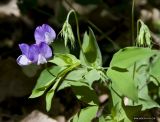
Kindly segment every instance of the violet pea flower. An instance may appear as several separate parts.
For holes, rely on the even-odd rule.
[[[56,37],[56,33],[55,32],[49,25],[45,24],[41,25],[43,26],[38,26],[35,30],[34,35],[36,42],[36,44],[40,44],[41,42],[45,42],[47,44],[51,44]]]
[[[38,65],[42,64],[47,63],[47,59],[51,57],[52,57],[52,51],[51,49],[46,43],[42,42],[39,44],[34,44],[30,45],[30,46],[24,43],[20,44],[19,43],[20,50],[21,48],[22,55],[20,55],[17,59],[17,63],[22,66],[28,65],[32,63],[37,63]]]

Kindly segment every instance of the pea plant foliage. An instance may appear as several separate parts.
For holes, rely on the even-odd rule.
[[[53,105],[51,105],[55,93],[65,88],[70,87],[79,101],[83,102],[87,106],[80,110],[72,117],[70,121],[75,122],[89,122],[95,119],[100,122],[132,122],[139,113],[151,108],[160,107],[157,101],[158,97],[160,97],[158,93],[160,90],[152,97],[149,93],[148,85],[151,83],[155,85],[155,87],[159,88],[160,82],[160,51],[152,48],[153,46],[149,29],[141,20],[138,21],[139,27],[138,26],[137,38],[135,41],[135,45],[121,49],[114,54],[110,63],[109,67],[103,67],[102,62],[102,56],[93,31],[89,26],[88,30],[84,34],[82,40],[79,35],[79,30],[76,12],[72,9],[68,14],[67,18],[60,32],[59,36],[62,36],[56,38],[56,32],[49,25],[45,24],[37,27],[34,34],[35,38],[35,44],[29,45],[24,43],[19,45],[22,53],[17,59],[17,63],[22,66],[31,64],[35,64],[40,65],[45,64],[46,68],[42,71],[32,92],[29,98],[35,98],[40,96],[45,95],[46,106],[46,110],[49,111]],[[104,105],[102,112],[101,107],[96,90],[93,86],[94,81],[99,84],[103,85],[104,88],[108,89],[108,99]],[[69,17],[73,13],[76,21],[77,29],[77,36],[75,36],[72,30],[72,27],[69,22]],[[80,49],[78,57],[70,53],[69,47],[73,50],[76,48],[75,43],[79,44]],[[59,41],[57,38],[64,40],[64,45],[63,49],[57,50],[58,46],[56,42]],[[46,65],[49,63],[51,65]]]

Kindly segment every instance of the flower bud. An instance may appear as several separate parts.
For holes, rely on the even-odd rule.
[[[136,45],[140,47],[151,47],[152,46],[151,41],[152,43],[151,38],[151,36],[149,28],[140,20],[139,19],[138,24],[140,23],[141,25],[140,30],[138,27],[139,30],[137,31],[139,31],[137,36]]]
[[[61,35],[64,39],[65,46],[67,46],[68,41],[70,41],[72,47],[74,48],[75,39],[74,36],[71,25],[66,21],[65,22],[62,28]]]

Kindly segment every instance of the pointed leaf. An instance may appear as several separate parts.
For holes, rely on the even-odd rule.
[[[93,82],[99,80],[101,76],[100,76],[99,72],[95,69],[94,69],[90,71],[85,75],[85,79],[86,79],[88,84],[91,86],[92,86]]]
[[[114,55],[110,64],[110,66],[114,67],[112,66],[123,68],[127,68],[131,66],[136,62],[142,60],[144,60],[151,57],[152,56],[158,53],[156,50],[151,50],[150,48],[146,48],[132,47],[128,47],[120,50],[116,53]]]
[[[132,78],[132,76],[130,72],[119,72],[115,70],[112,70],[110,67],[107,72],[107,76],[111,79],[112,83],[112,87],[119,95],[126,96],[135,101],[139,100],[138,99],[138,90],[135,85],[135,82]]]
[[[156,79],[160,85],[160,57],[151,65],[151,69],[150,73],[155,79],[156,77]],[[158,85],[157,83],[156,85]]]
[[[56,54],[53,59],[48,62],[50,62],[55,64],[59,66],[66,66],[74,64],[78,62],[80,62],[74,55],[68,54]]]
[[[43,95],[43,94],[50,84],[54,82],[55,79],[59,72],[60,72],[65,69],[64,67],[54,66],[51,67],[51,68],[43,70],[40,75],[38,79],[34,89],[33,88],[32,93],[30,97],[28,98],[33,98],[38,97],[42,95]]]
[[[98,66],[102,66],[102,58],[100,50],[95,37],[93,32],[91,28],[89,28],[89,34],[88,36],[87,32],[85,32],[83,40],[82,49],[83,47],[84,55],[82,52],[81,50],[80,58],[81,62],[85,65]]]
[[[85,108],[80,111],[79,114],[76,114],[73,119],[73,122],[91,122],[94,117],[96,117],[96,114],[98,110],[98,106],[91,106],[86,108]]]
[[[52,99],[54,95],[55,92],[52,88],[51,90],[47,92],[46,97],[46,110],[49,111],[51,109]]]
[[[90,86],[85,85],[83,86],[72,86],[72,88],[74,92],[78,99],[88,104],[93,105],[98,105],[99,103],[98,97],[94,90],[90,88],[88,87]]]

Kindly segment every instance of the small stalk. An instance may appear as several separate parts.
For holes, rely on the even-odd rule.
[[[134,14],[135,2],[136,1],[132,0],[132,34],[131,32],[132,36],[132,43],[133,45],[135,41],[134,38]]]
[[[72,12],[74,15],[76,23],[77,33],[78,42],[83,54],[84,54],[83,47],[82,49],[82,44],[80,39],[79,26],[78,20],[77,17],[76,13],[72,8],[71,12],[70,10],[67,16],[66,20],[69,24],[69,17],[71,14]]]
[[[78,18],[77,18],[77,15],[76,13],[75,10],[72,9],[71,11],[69,11],[68,15],[67,15],[66,22],[69,22],[69,17],[71,15],[72,12],[74,14],[75,20],[76,21],[76,28],[77,28],[77,38],[78,38],[78,42],[81,50],[82,52],[82,55],[83,55],[84,59],[88,64],[86,57],[85,57],[85,54],[83,48],[82,48],[82,44],[80,39],[80,32],[79,32],[79,23],[78,23]],[[88,65],[89,65],[89,64]]]

